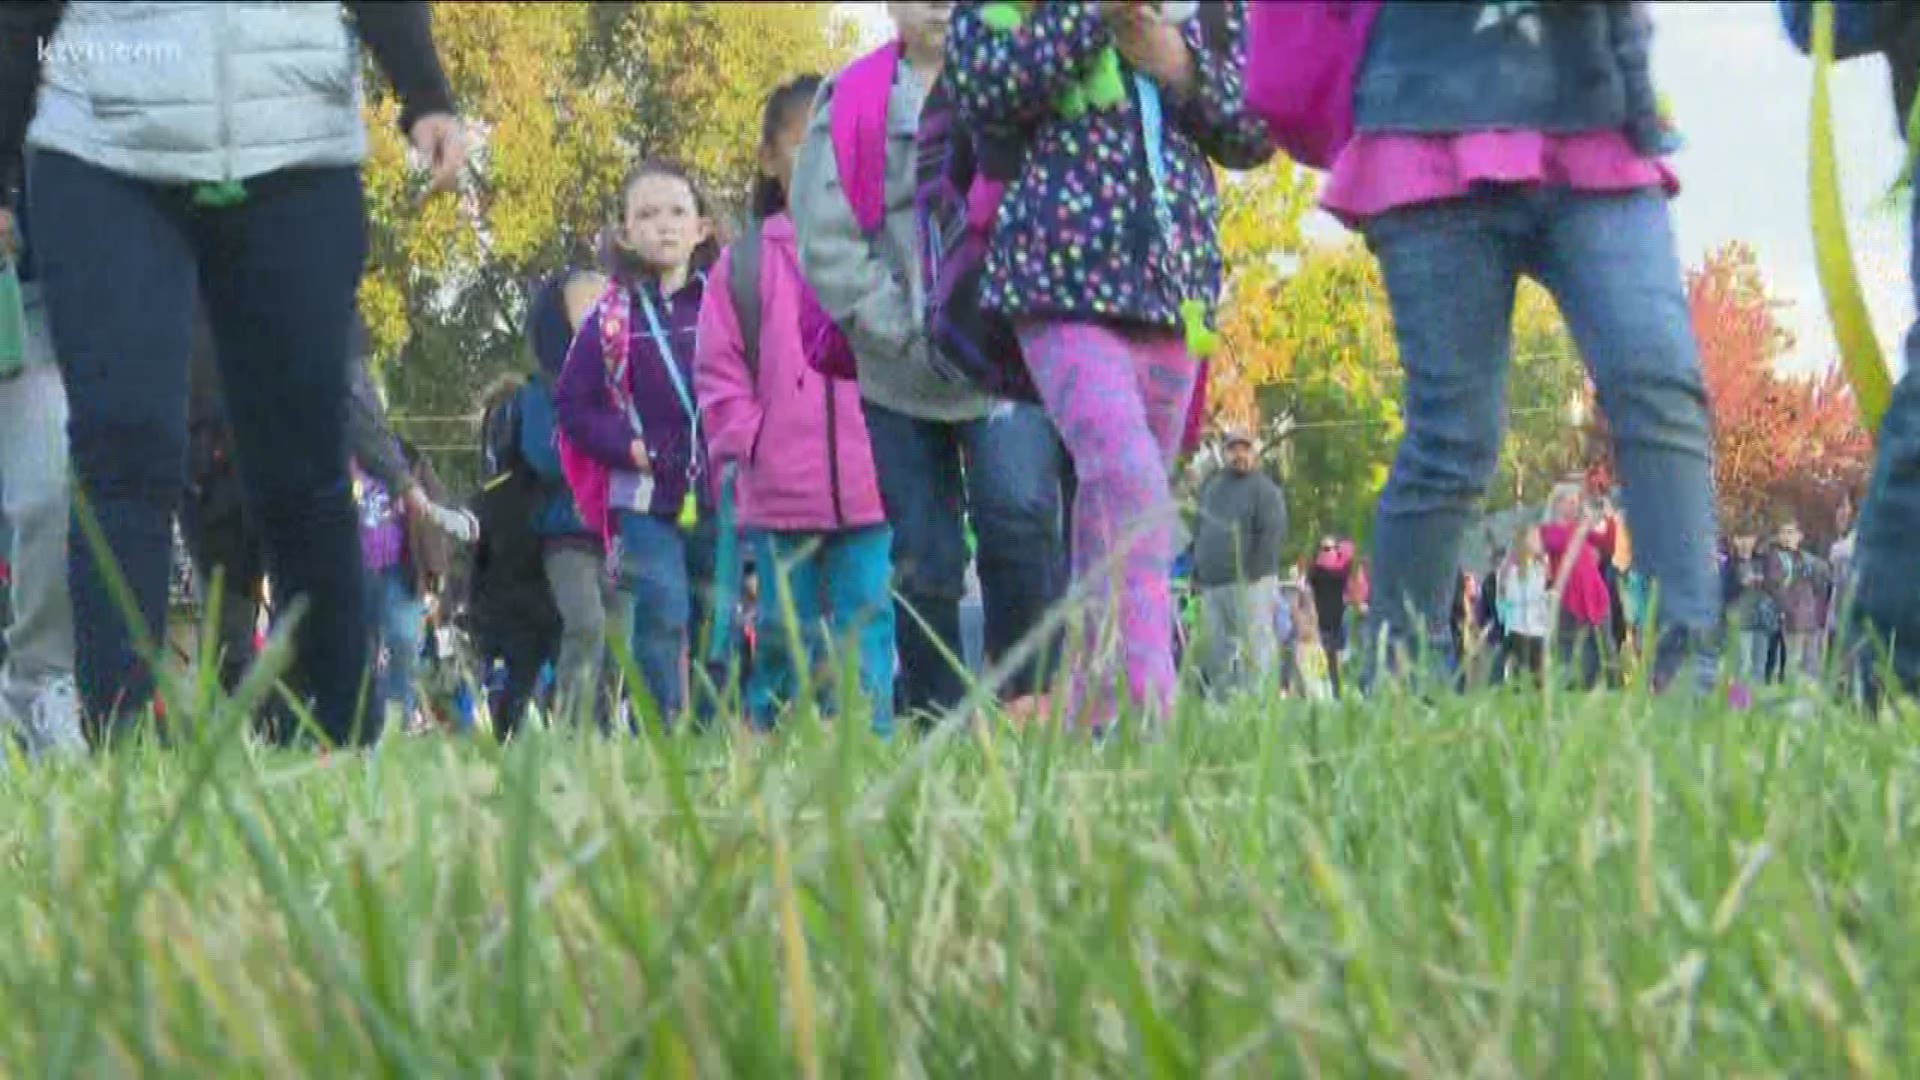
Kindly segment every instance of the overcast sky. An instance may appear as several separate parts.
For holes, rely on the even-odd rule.
[[[1800,341],[1792,364],[1810,368],[1831,362],[1833,351],[1814,268],[1806,195],[1809,64],[1784,40],[1773,3],[1655,2],[1657,79],[1672,104],[1688,146],[1674,161],[1684,188],[1674,205],[1683,257],[1690,264],[1729,239],[1751,243],[1777,294],[1795,304],[1791,317]],[[1877,58],[1850,62],[1837,70],[1834,87],[1842,178],[1860,275],[1889,357],[1898,361],[1898,338],[1914,315],[1905,276],[1906,244],[1903,213],[1886,210],[1884,195],[1899,169],[1902,151],[1893,120],[1885,64]],[[876,2],[846,5],[869,35],[885,33],[884,5]]]

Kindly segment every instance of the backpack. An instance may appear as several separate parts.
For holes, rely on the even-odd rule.
[[[480,445],[480,486],[473,502],[473,513],[480,526],[467,587],[469,608],[480,618],[501,617],[545,627],[557,625],[559,617],[545,573],[543,546],[534,524],[547,496],[544,485],[519,450],[522,424],[519,392],[515,391],[491,406],[482,417]]]
[[[1383,0],[1295,0],[1285,3],[1248,4],[1248,40],[1245,91],[1248,107],[1266,120],[1275,143],[1298,163],[1314,169],[1328,169],[1353,135],[1353,92],[1372,26]]]
[[[555,439],[563,473],[583,522],[607,544],[611,542],[612,521],[609,510],[611,479],[611,469],[575,446],[562,429],[556,426]],[[600,321],[604,363],[623,370],[630,345],[628,331],[631,321],[631,299],[620,281],[611,282],[595,308]],[[608,380],[610,388],[616,396],[624,396],[627,389]]]
[[[748,372],[757,387],[762,311],[760,292],[762,269],[763,220],[752,219],[731,248],[730,298],[740,327]],[[857,378],[856,357],[843,331],[826,311],[811,288],[804,288],[800,306],[800,331],[809,367],[826,378],[850,382]]]
[[[858,228],[871,240],[884,230],[888,108],[903,49],[895,40],[855,60],[837,77],[829,119],[831,140],[840,181]],[[802,335],[809,365],[822,376],[837,380],[857,380],[857,359],[841,331],[809,293],[802,309]],[[756,241],[752,247],[757,267],[758,252],[758,222],[749,228]],[[752,308],[757,327],[758,304]],[[751,281],[757,288],[757,273]]]

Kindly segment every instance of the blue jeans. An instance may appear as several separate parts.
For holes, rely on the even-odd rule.
[[[963,525],[970,515],[977,540],[977,558],[984,603],[987,657],[997,661],[1023,642],[1064,594],[1067,576],[1061,496],[1066,453],[1051,422],[1038,405],[1005,405],[988,419],[963,423],[944,423],[914,419],[867,402],[865,412],[884,502],[892,529],[895,582],[901,599],[897,620],[903,707],[910,712],[945,714],[966,698],[967,680],[957,663],[964,655],[960,614],[968,556]],[[1057,633],[1037,661],[1014,671],[1003,691],[1011,699],[1043,691],[1059,638]]]
[[[885,525],[844,533],[762,533],[753,539],[757,565],[763,571],[758,618],[761,645],[748,690],[749,714],[758,728],[769,729],[780,706],[795,699],[803,688],[802,669],[816,674],[824,660],[832,665],[832,677],[841,671],[837,650],[855,647],[860,690],[871,704],[873,732],[884,738],[892,735],[896,629],[891,590],[891,532]],[[792,647],[796,628],[802,651],[797,657]],[[786,622],[789,604],[795,621],[793,628]]]
[[[190,328],[197,292],[208,310],[249,518],[260,526],[279,610],[306,602],[296,644],[299,668],[323,732],[337,743],[370,741],[379,734],[377,714],[361,724],[360,693],[369,651],[362,562],[345,445],[349,326],[366,246],[366,222],[359,173],[353,168],[290,170],[249,181],[246,202],[220,209],[194,207],[186,186],[143,183],[57,152],[31,154],[27,169],[36,260],[71,404],[69,431],[74,479],[130,589],[136,616],[158,635],[166,624],[173,516],[180,503],[186,457]],[[88,714],[100,718],[136,716],[152,695],[153,676],[80,528],[69,545],[79,684]]]
[[[1896,387],[1878,435],[1877,453],[1859,518],[1853,598],[1855,618],[1881,640],[1891,639],[1891,656],[1867,651],[1865,661],[1876,666],[1883,660],[1889,661],[1896,679],[1910,692],[1920,692],[1920,574],[1915,568],[1920,556],[1920,324],[1910,330],[1906,340],[1907,370]],[[1910,278],[1916,297],[1920,297],[1920,206],[1917,202],[1910,218]]]
[[[367,609],[376,619],[377,644],[373,654],[377,661],[384,655],[376,685],[379,702],[401,706],[403,722],[411,718],[417,705],[417,673],[425,629],[426,604],[416,595],[409,573],[403,565],[367,573]]]
[[[709,521],[690,533],[682,531],[674,521],[646,514],[621,513],[615,558],[621,612],[627,624],[631,652],[648,694],[662,719],[671,724],[687,710],[689,699],[689,654],[698,643],[696,629],[709,626],[713,572],[713,527]],[[711,715],[714,703],[705,686],[714,673],[703,669],[692,685],[699,716]]]
[[[1655,671],[1656,684],[1673,675],[1689,650],[1710,653],[1720,611],[1708,412],[1666,201],[1657,191],[1595,196],[1558,189],[1506,188],[1460,199],[1390,212],[1367,223],[1363,232],[1381,264],[1405,375],[1405,434],[1377,512],[1373,617],[1361,652],[1364,671],[1383,628],[1396,645],[1446,643],[1449,601],[1463,535],[1496,468],[1504,432],[1512,318],[1520,276],[1534,277],[1553,295],[1593,378],[1612,436],[1636,558],[1659,589],[1659,613],[1670,632]],[[1715,676],[1705,663],[1694,672],[1705,683]]]

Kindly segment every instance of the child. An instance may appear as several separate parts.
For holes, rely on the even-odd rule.
[[[1508,559],[1499,572],[1497,605],[1505,636],[1505,656],[1512,664],[1529,672],[1537,682],[1543,674],[1546,642],[1554,627],[1553,585],[1544,553],[1541,532],[1538,528],[1527,528],[1521,532]]]
[[[1196,346],[1204,346],[1221,276],[1212,163],[1251,169],[1272,155],[1264,125],[1243,111],[1244,7],[1238,1],[1223,5],[1222,32],[1205,41],[1196,20],[1180,26],[1159,19],[1158,5],[1064,2],[1030,6],[1020,26],[991,28],[979,2],[959,5],[948,45],[947,74],[960,118],[973,129],[1025,129],[1025,164],[1000,205],[983,287],[983,306],[1017,322],[1025,361],[1075,464],[1078,485],[1070,551],[1087,618],[1068,713],[1100,732],[1117,717],[1114,687],[1123,649],[1126,688],[1151,721],[1170,719],[1175,695],[1169,577],[1178,522],[1168,479],[1196,381]],[[1064,119],[1053,106],[1107,49],[1118,49],[1127,74],[1125,103]]]
[[[1061,502],[1066,462],[1059,436],[1042,407],[1002,401],[939,374],[925,327],[924,295],[931,286],[920,270],[916,210],[919,182],[916,140],[924,105],[943,68],[952,2],[893,0],[886,5],[899,37],[839,75],[827,86],[796,165],[792,201],[804,271],[852,346],[884,500],[893,529],[901,609],[896,618],[903,708],[924,717],[943,715],[961,704],[969,688],[956,658],[966,655],[962,610],[968,561],[975,561],[982,590],[985,654],[998,662],[1038,632],[1066,587]],[[884,129],[884,151],[842,158],[833,133],[842,109],[855,116],[874,103],[856,94],[877,62],[886,78],[875,118],[855,126]],[[1012,671],[1001,689],[1010,713],[1043,713],[1052,648],[1042,648],[1042,658]],[[969,518],[979,537],[977,560],[970,555],[965,534]]]
[[[1541,544],[1548,561],[1548,578],[1561,597],[1555,626],[1564,660],[1576,670],[1581,686],[1596,687],[1603,672],[1602,643],[1609,631],[1612,600],[1600,564],[1611,559],[1615,535],[1611,523],[1598,526],[1578,484],[1560,484],[1550,499],[1550,518],[1540,529]]]
[[[658,161],[641,164],[623,186],[623,219],[604,251],[611,280],[598,305],[573,340],[556,392],[557,419],[569,444],[609,475],[605,517],[587,524],[609,538],[609,559],[619,582],[619,617],[630,629],[631,650],[647,691],[663,720],[676,720],[688,706],[689,631],[713,574],[712,488],[693,386],[693,355],[712,228],[705,203],[687,173],[676,166]]]
[[[768,572],[758,622],[767,639],[747,689],[749,719],[760,731],[772,728],[777,710],[800,692],[804,669],[819,669],[837,647],[856,649],[860,685],[872,709],[872,730],[882,737],[891,735],[895,624],[891,595],[891,542],[856,383],[826,379],[808,365],[809,330],[826,321],[817,308],[801,271],[787,198],[797,152],[805,134],[820,79],[808,75],[777,89],[764,107],[759,155],[760,175],[752,210],[757,224],[740,241],[759,244],[756,258],[744,259],[739,243],[720,261],[702,309],[695,368],[698,397],[716,461],[737,465],[741,526],[754,535],[755,563]],[[757,283],[736,284],[732,275],[749,264],[757,269]],[[736,307],[736,296],[759,306],[749,318]],[[757,341],[744,341],[743,322],[757,329]],[[803,640],[805,653],[794,656],[791,638]],[[820,640],[823,623],[832,639]]]
[[[0,604],[0,630],[6,640],[0,650],[0,730],[12,729],[32,757],[85,755],[88,745],[81,728],[80,701],[75,678],[74,624],[68,588],[69,502],[70,472],[66,431],[68,404],[60,370],[55,363],[44,306],[26,239],[27,212],[23,203],[12,241],[16,249],[3,252],[20,277],[23,304],[21,332],[24,366],[10,373],[0,372],[0,533],[10,540],[0,551],[0,568],[12,567],[12,604]]]
[[[1405,436],[1379,508],[1375,553],[1381,598],[1374,621],[1399,645],[1438,629],[1446,609],[1446,572],[1498,462],[1516,280],[1531,275],[1553,292],[1587,361],[1610,425],[1640,559],[1656,583],[1668,632],[1658,645],[1653,683],[1667,685],[1691,652],[1711,653],[1719,615],[1709,433],[1705,397],[1665,200],[1675,182],[1657,158],[1673,141],[1659,118],[1648,65],[1650,27],[1640,3],[1387,3],[1380,7],[1354,88],[1355,138],[1339,153],[1324,195],[1325,205],[1363,233],[1381,263],[1406,377]],[[1703,689],[1715,675],[1704,661],[1695,668]]]
[[[1292,651],[1293,667],[1301,696],[1310,701],[1325,701],[1334,699],[1336,689],[1332,681],[1331,658],[1316,634],[1307,632],[1298,634]],[[1293,624],[1298,627],[1312,627],[1317,625],[1318,616],[1312,590],[1302,585],[1288,589]]]

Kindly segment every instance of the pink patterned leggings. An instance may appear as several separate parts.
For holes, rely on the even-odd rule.
[[[1021,325],[1018,335],[1034,382],[1074,461],[1079,487],[1073,515],[1072,558],[1076,598],[1082,605],[1082,628],[1068,705],[1068,717],[1101,729],[1117,718],[1117,666],[1123,656],[1128,694],[1154,718],[1170,719],[1176,688],[1170,582],[1178,515],[1169,483],[1198,369],[1180,337],[1166,332],[1128,332],[1103,323],[1031,322]]]

